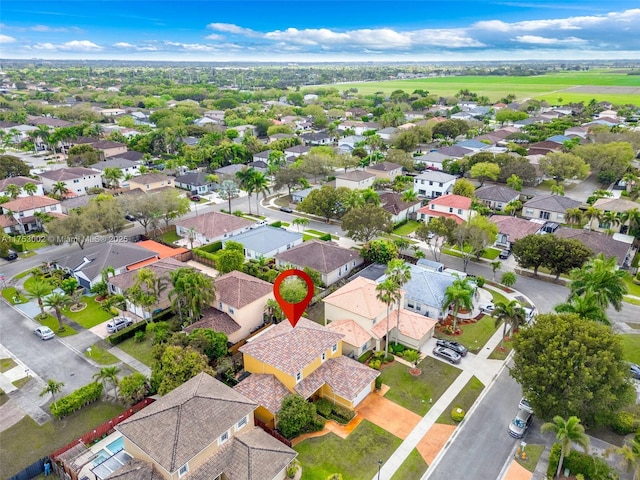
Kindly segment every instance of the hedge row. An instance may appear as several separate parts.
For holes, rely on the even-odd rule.
[[[50,408],[52,414],[59,419],[68,415],[91,403],[97,401],[101,396],[103,389],[102,383],[91,383],[76,390],[70,394],[54,402]]]
[[[320,241],[321,240],[326,241],[331,241],[332,239],[331,234],[327,233],[327,234],[322,235],[318,237]]]
[[[200,247],[197,249],[208,253],[214,253],[219,250],[222,249],[222,243],[221,241],[217,241]]]
[[[278,220],[268,225],[277,228],[281,228],[282,226],[282,222]]]
[[[612,480],[617,477],[615,470],[608,465],[603,459],[596,457],[574,450],[572,450],[567,457],[564,458],[561,474],[567,468],[572,475],[582,474],[586,478],[599,478],[605,480]],[[554,478],[560,457],[561,444],[555,442],[550,452],[547,474],[548,478]]]
[[[142,321],[131,326],[125,328],[107,337],[107,340],[113,345],[117,345],[130,338],[133,338],[138,331],[145,331],[147,323]]]
[[[216,260],[216,256],[214,254],[210,253],[209,253],[199,248],[194,248],[192,251],[194,256],[207,259],[213,262],[217,261]]]

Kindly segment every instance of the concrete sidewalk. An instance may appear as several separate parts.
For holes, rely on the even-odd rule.
[[[125,364],[148,377],[152,376],[151,375],[151,369],[141,362],[128,354],[118,347],[114,346],[107,351],[115,356]]]

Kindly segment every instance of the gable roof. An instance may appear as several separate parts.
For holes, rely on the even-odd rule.
[[[324,298],[323,302],[337,307],[343,310],[357,314],[366,318],[374,319],[387,309],[386,304],[377,298],[376,282],[363,277],[358,277]]]
[[[439,148],[438,152],[449,157],[460,158],[474,153],[474,150],[468,149],[463,147],[455,146],[451,146],[447,147]]]
[[[251,226],[256,222],[239,217],[214,211],[199,215],[194,217],[179,219],[176,223],[178,226],[189,229],[194,227],[195,231],[208,238],[214,238],[222,235],[240,230]]]
[[[554,234],[559,237],[579,240],[584,245],[593,251],[594,256],[602,253],[606,257],[616,257],[618,265],[622,266],[631,245],[619,241],[604,233],[594,231],[590,231],[582,229],[576,229],[564,227],[559,227]]]
[[[378,163],[371,166],[367,167],[368,170],[373,170],[385,172],[396,170],[403,167],[401,165],[390,162],[384,161],[379,163]]]
[[[169,280],[169,273],[175,270],[187,266],[183,263],[171,258],[164,258],[144,267],[151,270],[159,277]],[[129,270],[120,274],[110,277],[108,281],[110,283],[124,291],[133,286],[137,279],[139,269],[137,270]],[[168,297],[169,293],[169,289],[165,289],[160,295],[158,303],[165,301]]]
[[[539,195],[524,203],[523,208],[531,208],[550,211],[563,213],[570,208],[576,208],[582,205],[582,202],[570,198],[565,196],[557,195]]]
[[[13,200],[4,203],[0,205],[0,208],[4,209],[5,211],[10,210],[14,212],[20,212],[37,208],[42,208],[48,206],[56,205],[61,202],[49,197],[37,195],[30,195],[25,197],[19,197]]]
[[[640,204],[636,202],[622,198],[602,198],[595,201],[593,206],[603,211],[620,212],[624,212],[636,208],[640,208]]]
[[[235,391],[204,372],[194,377],[121,423],[115,428],[168,472],[174,472],[212,443],[244,417],[252,413],[257,405],[240,393]]]
[[[270,283],[252,276],[245,273],[234,270],[215,279],[216,299],[221,302],[238,309],[242,308],[272,293],[274,286]]]
[[[397,215],[402,212],[415,205],[421,203],[421,201],[417,200],[406,202],[402,200],[402,195],[396,192],[384,192],[378,195],[383,209],[387,211],[393,215]]]
[[[383,338],[387,333],[387,323],[389,329],[396,328],[403,335],[416,340],[420,340],[432,330],[437,323],[436,319],[401,308],[398,322],[398,314],[397,310],[390,313],[387,320],[383,319],[376,324],[372,329],[372,333],[379,338]]]
[[[303,239],[303,235],[297,232],[294,232],[266,225],[242,233],[233,237],[232,240],[242,244],[245,249],[264,254]]]
[[[342,340],[343,342],[353,346],[359,348],[372,338],[370,334],[365,329],[352,319],[345,319],[331,322],[327,326],[328,329],[337,333],[344,335]]]
[[[438,272],[428,268],[422,267],[417,265],[407,264],[411,272],[411,278],[402,287],[405,292],[405,298],[415,300],[421,303],[435,307],[440,307],[444,299],[445,289],[454,283],[455,277],[446,273]],[[384,276],[379,279],[381,282]]]
[[[489,219],[498,226],[499,232],[508,236],[510,242],[513,242],[528,235],[537,233],[543,226],[543,224],[512,216],[494,215]]]
[[[342,180],[355,181],[360,181],[372,178],[375,178],[375,175],[366,171],[360,170],[352,170],[352,171],[345,173],[340,174],[335,177]]]
[[[120,158],[129,160],[134,161],[140,161],[144,157],[143,153],[131,150],[128,151],[123,153],[121,153],[116,155],[110,158]]]
[[[160,173],[149,173],[143,175],[132,177],[129,181],[130,183],[134,183],[142,185],[143,184],[148,184],[160,182],[165,181],[170,181],[174,178]]]
[[[178,176],[175,179],[176,183],[180,183],[192,185],[197,186],[204,186],[212,184],[213,182],[207,180],[208,173],[203,172],[193,172]]]
[[[241,327],[238,323],[225,312],[223,312],[213,307],[206,307],[201,313],[201,319],[194,323],[184,328],[185,332],[189,333],[196,329],[211,329],[217,332],[221,332],[229,335],[239,330]]]
[[[273,413],[277,414],[281,408],[282,400],[291,393],[284,384],[282,384],[273,374],[261,374],[253,373],[236,385],[233,388]]]
[[[433,181],[443,183],[447,183],[453,181],[455,181],[458,177],[447,173],[435,170],[426,170],[419,175],[415,177],[415,179]]]
[[[103,171],[107,168],[117,168],[121,169],[126,168],[130,168],[139,167],[139,162],[120,157],[111,157],[103,161],[99,162],[92,165],[92,168],[97,169]]]
[[[48,179],[54,181],[63,181],[75,179],[86,176],[91,175],[101,175],[102,173],[98,171],[91,168],[77,167],[70,167],[47,171],[39,174],[40,177]]]
[[[301,317],[294,329],[290,323],[285,321],[273,326],[254,337],[239,349],[244,354],[248,355],[289,375],[294,376],[338,342],[343,336],[328,329],[308,319]]]
[[[42,182],[38,180],[23,176],[16,176],[14,177],[10,177],[0,180],[0,191],[4,191],[7,187],[7,186],[12,184],[21,187],[21,188],[28,183],[31,183],[35,185],[42,185]]]
[[[502,202],[507,203],[520,197],[520,192],[508,187],[500,185],[486,185],[475,190],[475,196],[480,199],[484,200]]]
[[[316,270],[322,274],[328,274],[354,260],[361,260],[360,256],[355,250],[344,248],[332,243],[314,239],[303,243],[285,252],[277,254],[275,258],[283,262],[302,267],[308,267]]]
[[[461,209],[465,209],[467,210],[471,208],[472,200],[471,198],[459,195],[453,194],[448,194],[429,200],[428,205],[439,205]]]

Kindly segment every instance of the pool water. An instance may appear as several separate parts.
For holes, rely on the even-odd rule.
[[[124,441],[122,436],[121,436],[106,446],[106,449],[113,454],[117,453],[119,451],[124,450]]]
[[[110,457],[110,454],[106,452],[106,450],[102,449],[104,450],[100,450],[97,454],[97,457],[94,459],[92,463],[93,463],[94,467],[100,464]]]

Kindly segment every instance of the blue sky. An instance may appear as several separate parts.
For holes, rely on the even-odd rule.
[[[396,1],[370,0],[366,2],[345,0],[173,1],[164,0],[94,1],[60,1],[2,0],[0,15],[0,58],[87,59],[214,61],[310,62],[325,61],[427,61],[559,59],[640,59],[640,2],[636,0],[486,0],[465,1],[439,0]]]

